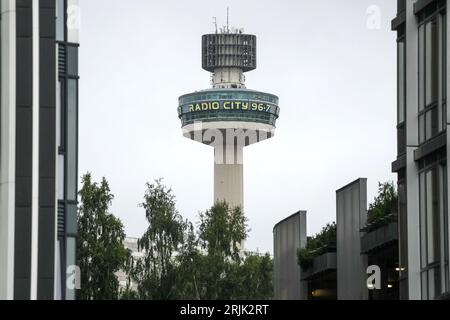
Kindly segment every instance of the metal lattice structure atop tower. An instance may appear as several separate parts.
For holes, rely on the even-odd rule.
[[[207,34],[202,37],[202,65],[203,69],[210,72],[214,72],[218,68],[239,68],[246,72],[251,71],[257,68],[257,41],[256,36],[247,34],[235,33],[219,33],[215,34]]]

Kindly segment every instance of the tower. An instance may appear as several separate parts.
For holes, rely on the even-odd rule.
[[[252,144],[271,138],[274,134],[276,122],[279,116],[278,97],[271,94],[247,89],[245,85],[245,73],[257,69],[257,41],[255,35],[243,34],[242,30],[231,30],[228,26],[215,33],[203,35],[202,40],[202,68],[211,73],[212,88],[184,95],[179,98],[179,104],[178,113],[182,123],[183,135],[188,138],[213,147],[215,156],[214,171],[214,201],[227,201],[230,205],[243,207],[244,203],[243,192],[243,148]]]

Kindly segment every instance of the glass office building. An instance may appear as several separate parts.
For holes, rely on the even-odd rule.
[[[448,204],[450,197],[448,186],[447,159],[450,150],[447,141],[449,137],[448,125],[450,120],[447,110],[446,98],[450,88],[447,84],[448,28],[446,14],[447,0],[398,0],[398,14],[392,22],[392,29],[397,32],[398,64],[398,154],[392,169],[398,176],[399,199],[400,295],[401,299],[439,299],[449,292],[449,225]]]
[[[74,272],[77,222],[78,83],[78,0],[10,0],[1,2],[1,77],[0,150],[0,299],[75,299],[74,287],[66,280]]]

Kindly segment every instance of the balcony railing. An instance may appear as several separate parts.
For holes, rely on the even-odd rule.
[[[313,261],[312,266],[306,269],[302,269],[302,273],[301,276],[302,280],[309,280],[327,272],[335,271],[337,268],[337,257],[336,252],[329,252],[316,257]]]
[[[393,222],[384,225],[380,225],[376,228],[369,229],[368,232],[363,235],[361,239],[361,253],[366,254],[384,247],[398,240],[398,222]]]

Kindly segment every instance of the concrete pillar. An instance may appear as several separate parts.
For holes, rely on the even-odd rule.
[[[419,183],[418,168],[414,158],[414,152],[418,147],[418,96],[417,92],[418,76],[418,29],[417,20],[414,14],[414,1],[406,1],[406,8],[406,98],[407,102],[406,115],[407,141],[407,162],[406,166],[407,196],[407,213],[408,217],[407,221],[408,253],[408,276],[409,300],[417,300],[421,299],[420,262],[420,236],[419,195]]]
[[[367,179],[359,179],[342,188],[336,192],[337,239],[337,286],[338,300],[368,300],[368,291],[366,284],[367,256],[361,254],[361,234],[360,230],[366,226],[367,218]]]
[[[448,211],[448,205],[450,202],[450,189],[448,186],[450,186],[450,177],[448,168],[448,164],[447,167],[447,208],[446,212],[447,216],[447,232],[450,232],[450,214]],[[448,141],[450,141],[450,114],[448,111],[449,108],[447,103],[447,116],[446,123],[447,127],[447,159],[449,158],[450,152],[450,145]],[[446,31],[446,42],[447,48],[445,48],[446,57],[446,61],[450,61],[450,50],[448,50],[448,45],[450,42],[450,25],[448,22],[448,18],[447,16]],[[450,84],[448,80],[446,82],[446,87],[442,89],[446,92],[446,97],[450,97]],[[448,255],[450,258],[450,237],[447,237],[447,242]],[[448,62],[446,65],[446,70],[442,70],[447,73],[447,79],[450,72],[450,65]],[[449,8],[450,4],[450,0],[447,0],[446,7]],[[450,273],[446,276],[450,278]]]
[[[232,144],[223,146],[225,151],[224,157],[225,161],[218,161],[217,157],[214,166],[214,202],[225,201],[232,206],[237,206],[244,207],[243,176],[243,168],[244,168],[242,159],[243,155],[243,146],[236,146]],[[229,156],[234,155],[234,158]],[[217,155],[217,149],[215,154]]]
[[[0,300],[13,299],[14,291],[14,253],[15,221],[15,175],[16,105],[16,0],[1,0],[1,104],[0,111],[1,115],[0,136]]]

